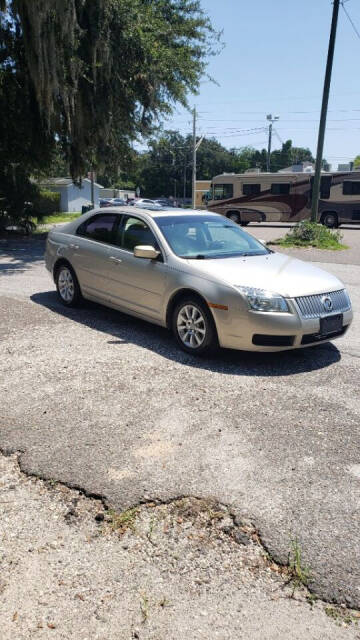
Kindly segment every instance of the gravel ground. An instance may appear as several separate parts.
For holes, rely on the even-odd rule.
[[[1,637],[22,640],[31,636],[69,638],[151,638],[158,640],[173,638],[360,638],[356,615],[318,602],[312,609],[303,593],[290,600],[285,575],[270,567],[253,535],[249,545],[239,545],[234,539],[233,519],[251,526],[276,561],[286,563],[295,538],[310,573],[309,586],[319,597],[360,609],[360,461],[358,384],[360,348],[358,315],[349,334],[333,344],[302,351],[265,356],[223,351],[211,359],[198,360],[179,351],[167,331],[93,304],[76,311],[61,308],[43,263],[43,242],[39,239],[4,244],[0,261],[0,367],[0,450],[9,454],[17,451],[21,472],[14,458],[1,457],[0,500],[0,527],[2,595],[0,601]],[[229,531],[223,531],[220,518],[206,520],[204,508],[196,524],[204,533],[212,531],[210,546],[197,542],[196,550],[185,526],[181,544],[159,527],[158,550],[151,540],[157,520],[176,517],[184,499],[226,504]],[[360,270],[358,263],[336,264],[338,252],[327,254],[328,263],[320,265],[341,277],[351,293],[355,311],[360,308],[359,282]],[[141,504],[134,529],[120,535],[111,531],[111,522],[97,523],[94,518],[104,505],[118,512]],[[97,605],[108,589],[116,595],[101,611],[106,623],[96,618]],[[198,585],[198,557],[205,562],[211,581]],[[253,553],[261,562],[256,571],[244,570]],[[103,497],[102,501],[86,498],[63,484]],[[355,229],[351,241],[354,248],[360,236]],[[178,565],[171,554],[177,554],[187,565]],[[143,505],[153,500],[164,504],[154,507]],[[31,474],[47,479],[48,483],[27,477]],[[174,603],[169,607],[157,604],[164,599]],[[73,579],[76,591],[67,590]],[[150,610],[145,620],[141,608]]]
[[[7,458],[0,456],[0,551],[1,565],[0,588],[0,624],[2,640],[24,640],[28,638],[94,640],[170,640],[203,638],[269,640],[290,638],[294,640],[352,640],[360,637],[358,612],[324,604],[312,598],[305,588],[289,582],[289,574],[269,560],[251,526],[237,526],[226,508],[210,500],[182,499],[163,505],[148,504],[120,516],[104,509],[103,503],[59,484],[28,477],[20,472],[16,455]]]

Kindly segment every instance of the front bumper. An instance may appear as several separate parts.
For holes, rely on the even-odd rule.
[[[320,317],[312,318],[302,317],[293,300],[287,300],[293,313],[277,313],[246,311],[232,307],[227,311],[217,309],[213,311],[215,321],[217,328],[220,346],[227,348],[250,351],[273,352],[306,347],[329,341],[345,334],[351,323],[353,316],[351,309],[343,312],[343,329],[341,333],[319,338],[320,324]],[[258,336],[265,337],[259,339]]]

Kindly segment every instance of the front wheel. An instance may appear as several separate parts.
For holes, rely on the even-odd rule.
[[[55,280],[58,294],[61,301],[65,306],[72,307],[77,306],[80,302],[82,297],[78,281],[75,272],[69,264],[63,264],[56,270]]]
[[[328,213],[323,215],[321,220],[323,225],[329,228],[337,228],[338,226],[338,218],[336,214],[337,213]]]
[[[196,355],[202,355],[211,351],[217,346],[217,339],[216,330],[213,319],[209,310],[204,303],[199,300],[194,296],[182,300],[177,304],[173,314],[172,324],[173,332],[178,343],[182,349],[189,353]]]

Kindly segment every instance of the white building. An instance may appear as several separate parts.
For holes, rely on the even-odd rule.
[[[71,178],[49,178],[40,182],[39,186],[44,189],[60,193],[60,210],[63,212],[81,212],[82,206],[91,204],[91,181],[87,178],[82,179],[81,186],[74,184]],[[94,181],[94,202],[95,206],[99,206],[100,193],[103,189],[103,187]]]
[[[134,199],[136,197],[136,193],[134,189],[124,189],[108,188],[104,188],[102,189],[100,197],[103,198],[122,198],[126,200],[130,199]]]

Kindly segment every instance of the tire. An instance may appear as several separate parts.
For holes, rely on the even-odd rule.
[[[247,226],[249,223],[249,221],[241,221],[241,226]]]
[[[230,212],[227,216],[229,219],[238,224],[240,223],[240,217],[238,213],[236,212]]]
[[[183,350],[194,355],[205,355],[216,349],[218,345],[217,335],[214,321],[208,308],[205,303],[195,296],[190,295],[181,299],[177,304],[174,310],[172,318],[172,329],[175,337],[178,343]]]
[[[74,307],[79,305],[82,299],[81,291],[79,285],[76,275],[72,267],[67,263],[63,263],[56,269],[55,278],[58,296],[63,305],[69,307]]]
[[[335,213],[330,212],[322,215],[321,221],[323,225],[329,228],[336,228],[339,226],[338,223],[338,217],[336,213]]]

